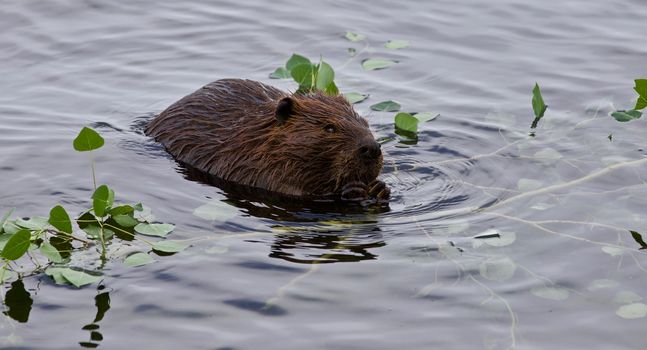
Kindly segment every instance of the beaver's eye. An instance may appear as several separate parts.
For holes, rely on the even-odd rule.
[[[334,125],[330,124],[329,124],[324,127],[324,130],[329,133],[333,133],[336,132],[336,129]]]

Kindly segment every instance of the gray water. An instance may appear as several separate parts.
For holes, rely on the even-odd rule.
[[[152,208],[158,220],[177,225],[171,239],[192,239],[190,249],[142,267],[128,268],[115,256],[103,269],[103,286],[61,287],[43,274],[22,280],[33,304],[26,323],[6,315],[0,318],[0,348],[69,349],[90,341],[101,348],[181,349],[643,349],[647,344],[646,317],[629,319],[618,310],[647,299],[647,256],[628,231],[647,234],[645,199],[647,195],[645,120],[617,123],[608,113],[634,106],[633,80],[647,76],[647,4],[639,0],[525,2],[512,0],[363,2],[239,1],[132,1],[1,0],[0,11],[0,214],[16,207],[15,216],[44,215],[58,202],[75,214],[87,207],[92,190],[89,155],[73,152],[70,142],[83,125],[93,126],[107,139],[106,146],[95,153],[98,181],[114,188],[120,202],[143,202]],[[336,81],[342,92],[370,93],[370,98],[355,107],[368,118],[375,136],[394,138],[383,146],[386,166],[381,177],[394,192],[388,210],[321,209],[242,198],[184,175],[180,167],[141,132],[141,124],[176,100],[211,81],[227,77],[256,79],[287,90],[297,88],[290,80],[270,80],[267,75],[294,53],[323,58],[336,69]],[[387,99],[397,100],[406,112],[439,112],[441,117],[422,125],[415,143],[394,134],[393,113],[371,112],[368,106]],[[533,117],[530,92],[537,81],[549,108],[533,137],[527,136]],[[96,318],[95,296],[108,293],[111,305],[93,333],[84,327]],[[359,62],[368,57],[392,58],[399,63],[386,70],[364,71]],[[388,39],[410,40],[411,46],[397,51],[382,47]],[[347,29],[367,36],[367,42],[352,43],[343,38]],[[478,235],[500,235],[500,239],[473,239]]]

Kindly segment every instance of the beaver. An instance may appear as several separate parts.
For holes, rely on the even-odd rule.
[[[336,197],[346,200],[374,199],[385,202],[390,197],[390,189],[381,181],[376,179],[382,169],[383,158],[380,146],[371,133],[367,121],[356,113],[349,102],[341,95],[327,95],[321,92],[289,93],[257,81],[236,79],[221,79],[208,84],[171,105],[157,116],[147,125],[145,132],[163,145],[177,160],[221,179],[293,197],[320,198]]]

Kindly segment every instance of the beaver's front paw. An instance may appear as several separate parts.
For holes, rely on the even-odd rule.
[[[387,201],[390,197],[390,190],[385,183],[379,180],[375,180],[368,185],[368,195],[370,198],[374,198],[381,201]]]
[[[365,200],[368,196],[368,187],[362,182],[357,181],[351,182],[346,184],[342,189],[341,197],[343,200],[356,201]]]

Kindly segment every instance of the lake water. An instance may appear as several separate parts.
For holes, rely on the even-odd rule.
[[[642,349],[646,344],[647,255],[629,231],[647,235],[647,127],[643,119],[621,124],[608,115],[615,110],[632,108],[636,99],[633,80],[647,77],[647,4],[641,0],[525,2],[521,0],[321,2],[279,1],[130,1],[2,0],[0,10],[0,214],[16,207],[14,216],[45,215],[59,202],[73,214],[84,210],[93,191],[89,155],[73,152],[71,141],[83,126],[92,126],[106,138],[106,146],[94,153],[98,181],[114,188],[119,202],[142,202],[151,207],[158,220],[177,225],[170,238],[191,240],[191,248],[143,267],[125,267],[117,253],[103,269],[104,282],[79,289],[57,285],[44,274],[23,278],[24,286],[4,284],[3,296],[12,289],[14,297],[0,323],[0,347],[7,349],[69,349],[77,347],[167,349]],[[187,175],[159,146],[141,133],[141,125],[176,100],[211,81],[227,77],[256,79],[284,89],[296,89],[294,82],[267,78],[295,52],[315,59],[321,55],[335,68],[340,91],[371,94],[355,108],[368,118],[375,136],[394,138],[383,145],[386,166],[381,177],[394,193],[388,209],[322,208],[236,196]],[[393,113],[370,111],[369,105],[389,99],[400,102],[403,112],[439,112],[441,117],[421,125],[416,142],[394,134]],[[527,135],[533,116],[531,100],[534,83],[538,81],[548,108],[533,137]],[[359,63],[370,57],[394,59],[399,63],[385,70],[365,71]],[[386,50],[384,42],[394,39],[409,40],[409,48]],[[367,41],[354,43],[343,38],[347,29],[367,36]]]

